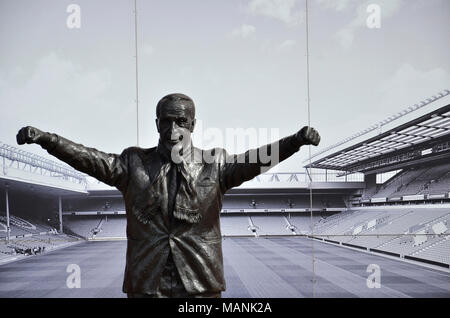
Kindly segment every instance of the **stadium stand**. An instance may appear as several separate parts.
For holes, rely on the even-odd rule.
[[[86,239],[101,238],[126,238],[126,219],[124,215],[78,215],[76,216],[68,215],[63,218],[65,229],[69,232]]]
[[[38,234],[42,234],[52,232],[56,230],[47,225],[43,224],[36,220],[26,220],[17,216],[11,215],[10,218],[10,236],[14,238],[15,237],[19,237],[31,234],[35,235]],[[6,238],[6,216],[0,216],[0,238]]]
[[[264,215],[256,215],[251,217],[254,224],[257,228],[258,235],[270,235],[291,234],[293,233],[289,230],[283,216],[279,215],[272,215],[266,214]]]
[[[399,173],[383,184],[377,192],[372,196],[375,198],[381,198],[385,197],[389,198],[396,197],[400,197],[405,195],[428,194],[444,194],[450,192],[450,164],[444,164],[430,167],[409,168]]]
[[[250,209],[254,208],[263,209],[276,209],[299,208],[308,209],[310,206],[309,196],[306,194],[302,196],[298,195],[294,196],[278,195],[241,195],[225,196],[223,204],[223,209]],[[313,209],[324,209],[332,207],[335,208],[345,208],[346,206],[342,196],[336,195],[321,195],[314,198],[313,203]]]
[[[66,232],[66,228],[70,233],[86,239],[89,239],[93,237],[96,231],[95,230],[100,223],[104,217],[95,215],[93,216],[75,216],[69,215],[63,217],[63,222]]]
[[[371,196],[366,197],[372,197],[377,198],[382,197],[391,197],[395,192],[400,190],[406,184],[407,184],[416,178],[423,171],[419,170],[404,170],[399,173],[383,184],[378,191]]]
[[[450,210],[445,208],[410,208],[394,209],[387,207],[383,209],[368,209],[350,210],[321,221],[314,228],[314,235],[334,240],[338,242],[368,249],[387,252],[401,257],[408,256],[420,257],[450,265],[448,257],[450,217]]]
[[[343,245],[396,256],[423,261],[448,268],[450,263],[450,160],[450,105],[446,105],[421,116],[342,149],[324,156],[306,166],[317,169],[335,169],[347,174],[353,172],[365,173],[365,188],[359,193],[355,193],[349,200],[349,209],[318,221],[313,228],[313,236]],[[382,173],[388,173],[391,177],[382,184],[377,183]]]
[[[10,257],[10,256],[15,254],[14,250],[8,247],[6,240],[0,240],[0,262],[4,259],[6,259]]]
[[[433,177],[429,178],[425,183],[422,190],[418,193],[423,194],[439,194],[446,193],[450,192],[450,163],[449,165],[441,166],[445,169],[440,169],[441,167],[436,167],[437,170]]]
[[[252,213],[221,213],[221,232],[223,236],[287,235],[304,234],[309,233],[311,228],[311,218],[309,213],[275,213],[277,212],[261,213],[254,212]],[[66,215],[63,220],[65,227],[65,231],[86,239],[122,238],[126,238],[126,217],[123,215],[95,215],[91,216],[81,215]],[[321,219],[321,216],[313,216],[313,224]]]
[[[312,225],[314,225],[322,219],[322,217],[320,216],[313,215],[313,217],[308,213],[301,213],[296,214],[292,214],[285,218],[294,226],[294,230],[296,234],[307,234],[311,232]]]
[[[96,212],[103,211],[101,212],[114,211],[125,211],[125,206],[122,198],[92,198],[88,197],[88,198],[80,200],[81,199],[71,199],[65,200],[64,206],[64,210],[68,212]]]
[[[78,238],[63,234],[46,234],[32,235],[21,238],[13,238],[8,241],[5,239],[0,240],[0,263],[10,260],[16,255],[22,255],[26,256],[31,255],[35,255],[73,244],[80,241]]]
[[[123,216],[104,216],[100,227],[99,228],[98,234],[95,235],[96,238],[121,238],[119,237],[126,238],[126,218]]]
[[[222,214],[220,222],[221,222],[221,232],[223,236],[254,235],[252,231],[249,229],[250,225],[248,218],[248,216],[244,215],[234,215]]]
[[[411,256],[417,257],[434,261],[446,264],[450,264],[450,243],[449,236],[441,238],[429,245],[421,248],[421,249],[411,253]]]

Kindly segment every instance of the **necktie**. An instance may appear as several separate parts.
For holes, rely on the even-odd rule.
[[[177,195],[179,185],[179,181],[178,172],[176,164],[172,163],[171,162],[171,167],[169,172],[168,185],[168,208],[169,218],[172,223],[173,217],[173,213],[175,205],[176,193]]]

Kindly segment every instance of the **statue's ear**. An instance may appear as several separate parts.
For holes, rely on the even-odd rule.
[[[191,124],[191,128],[190,129],[191,133],[193,133],[195,126],[196,122],[196,118],[195,120],[194,118]]]
[[[158,133],[160,133],[159,124],[159,119],[157,118],[156,117],[155,121]]]

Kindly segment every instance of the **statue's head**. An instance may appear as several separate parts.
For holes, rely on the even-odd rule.
[[[193,100],[184,94],[177,93],[175,94],[170,94],[162,98],[158,103],[156,109],[156,123],[157,129],[160,135],[160,145],[166,149],[170,154],[174,149],[178,152],[185,147],[189,147],[191,144],[191,133],[193,132],[195,124],[195,106]]]

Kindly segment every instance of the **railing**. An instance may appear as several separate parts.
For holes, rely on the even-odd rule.
[[[343,176],[341,171],[331,171],[327,170],[315,171],[311,172],[311,175],[305,168],[305,172],[289,172],[267,173],[262,174],[258,176],[253,179],[254,182],[268,183],[279,182],[298,183],[321,182],[364,182],[364,175],[361,173],[356,173]]]
[[[0,142],[0,156],[3,161],[3,169],[2,173],[6,176],[8,167],[12,167],[16,163],[17,165],[17,169],[26,170],[33,173],[38,173],[42,175],[49,175],[53,177],[57,177],[77,183],[82,184],[86,184],[86,176],[78,171],[35,154],[24,151],[10,145],[6,144]],[[9,161],[7,165],[7,160]]]

